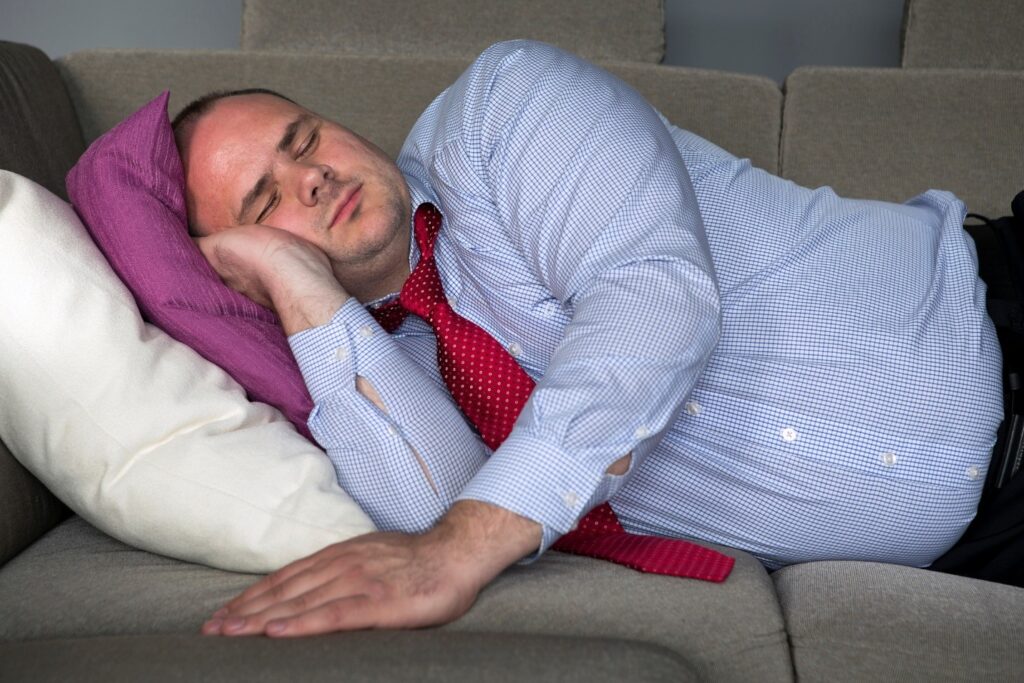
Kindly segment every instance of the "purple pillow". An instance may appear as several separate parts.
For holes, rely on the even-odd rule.
[[[248,393],[250,399],[278,407],[305,437],[312,439],[305,423],[313,405],[276,314],[227,287],[202,255],[187,232],[183,169],[167,114],[168,92],[162,94],[94,142],[67,175],[67,189],[71,202],[113,269],[134,295],[143,317],[227,371]]]

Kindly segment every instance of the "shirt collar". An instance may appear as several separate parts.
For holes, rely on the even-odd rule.
[[[427,186],[414,176],[404,174],[410,193],[410,201],[411,205],[409,229],[410,233],[409,266],[411,272],[419,262],[421,254],[415,238],[414,229],[414,217],[416,209],[423,203],[429,202],[440,208],[439,202],[433,192]],[[393,292],[365,304],[371,308],[377,308],[389,302],[398,296],[398,292]]]

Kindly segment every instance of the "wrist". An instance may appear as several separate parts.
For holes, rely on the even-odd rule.
[[[482,501],[462,500],[456,502],[448,512],[426,536],[430,541],[446,546],[453,558],[461,558],[460,566],[472,567],[480,584],[486,584],[504,569],[538,548],[542,539],[542,529],[541,524],[503,508]]]
[[[291,255],[275,269],[275,276],[268,285],[268,294],[287,336],[327,323],[347,300],[349,295],[335,278],[330,268],[300,253]]]

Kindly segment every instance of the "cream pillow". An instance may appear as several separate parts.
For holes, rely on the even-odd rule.
[[[275,408],[248,401],[242,388],[222,370],[142,319],[131,295],[109,267],[70,206],[34,182],[10,172],[0,170],[0,397],[0,437],[19,461],[69,507],[98,528],[130,545],[173,557],[235,571],[268,572],[332,543],[375,530],[371,521],[339,486],[327,455],[299,434]]]

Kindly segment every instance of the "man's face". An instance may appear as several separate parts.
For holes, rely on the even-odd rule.
[[[194,230],[203,236],[238,225],[258,223],[287,231],[315,244],[329,256],[340,281],[347,270],[366,274],[389,264],[408,264],[409,192],[399,169],[381,150],[349,130],[285,100],[266,94],[233,96],[218,101],[195,123],[182,148],[189,213]]]

